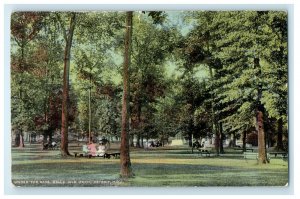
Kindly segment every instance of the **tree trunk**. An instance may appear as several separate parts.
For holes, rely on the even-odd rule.
[[[233,147],[236,147],[236,133],[234,131],[233,136]]]
[[[188,135],[188,142],[190,147],[194,146],[193,145],[193,136],[192,132],[189,132]]]
[[[277,138],[277,150],[283,150],[283,121],[281,116],[279,120],[278,119],[278,123]]]
[[[137,137],[136,147],[139,148],[141,148],[140,142],[141,134],[141,104],[142,103],[138,102],[137,109],[138,113],[137,111],[137,115],[138,119],[137,117],[138,122],[137,127],[138,128]]]
[[[266,164],[267,162],[266,154],[265,137],[263,122],[263,112],[260,110],[258,110],[257,113],[257,122],[256,120],[258,135],[258,163],[261,164]]]
[[[236,134],[232,133],[230,135],[229,147],[235,147],[235,137],[234,139],[235,135]]]
[[[24,148],[25,147],[24,142],[23,134],[24,133],[20,132],[20,137],[19,148]]]
[[[220,139],[219,133],[217,129],[217,125],[214,109],[214,95],[212,91],[211,94],[211,112],[212,116],[211,114],[212,120],[212,129],[213,133],[215,136],[215,143],[214,143],[217,155],[217,156],[219,155],[219,151]],[[212,66],[209,65],[209,70],[211,82],[211,85],[215,84],[214,83],[214,77],[213,73]],[[209,49],[209,45],[207,48]]]
[[[73,35],[75,27],[75,22],[76,14],[72,13],[70,22],[70,26],[68,34],[65,36],[66,42],[64,58],[64,66],[63,85],[63,89],[62,110],[62,117],[61,138],[61,154],[62,156],[66,156],[70,155],[69,151],[68,150],[68,109],[69,89],[69,80],[70,60],[71,49],[72,43]]]
[[[141,148],[140,141],[140,132],[138,132],[137,135],[136,146],[137,148]]]
[[[224,154],[223,140],[225,140],[225,138],[222,127],[222,122],[220,122],[220,153],[223,154]]]
[[[126,22],[125,45],[124,62],[123,69],[123,86],[122,109],[122,113],[121,136],[120,158],[121,168],[121,177],[126,178],[132,177],[133,175],[132,171],[130,158],[129,143],[129,88],[129,70],[131,49],[131,45],[132,23],[132,19],[133,13],[132,11],[128,11],[127,13],[126,11]]]
[[[141,148],[144,148],[144,139],[142,135],[141,138]]]
[[[245,130],[243,133],[243,152],[246,152],[246,139],[247,133]]]
[[[263,113],[264,109],[263,105],[261,104],[262,90],[262,83],[260,82],[258,82],[258,90],[257,99],[256,104],[257,102],[256,117],[256,127],[258,134],[258,164],[265,164],[267,163],[266,152],[265,135],[264,126],[264,117]],[[258,81],[261,81],[262,77],[262,75],[260,63],[260,59],[258,58],[254,58],[254,66],[255,68],[259,68],[258,75]]]
[[[217,156],[219,156],[220,152],[220,135],[221,134],[217,133],[215,135],[215,143],[214,143],[216,151]]]
[[[129,134],[129,145],[130,147],[134,147],[134,134]]]

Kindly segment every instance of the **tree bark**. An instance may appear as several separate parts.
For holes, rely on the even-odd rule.
[[[141,148],[144,148],[144,142],[143,144],[144,140],[143,142],[144,139],[142,135],[141,138]]]
[[[216,151],[217,156],[219,156],[220,152],[220,135],[217,131],[215,134],[215,143],[214,143]]]
[[[140,132],[138,132],[137,135],[136,144],[136,148],[141,148],[140,141]]]
[[[256,115],[256,127],[258,134],[258,164],[265,164],[267,163],[265,138],[264,123],[264,108],[262,104],[261,105],[262,89],[262,83],[260,82],[258,82],[258,92],[257,99],[256,104],[257,102]],[[258,73],[258,81],[261,81],[262,77],[261,67],[259,61],[260,63],[260,59],[258,58],[254,58],[254,66],[255,68],[259,68]]]
[[[258,139],[258,163],[261,164],[266,164],[267,162],[266,154],[265,137],[263,122],[263,112],[260,110],[258,110],[257,113],[257,119],[256,124],[257,122]]]
[[[24,133],[20,132],[20,137],[19,148],[24,148],[25,147],[24,142],[23,134]]]
[[[283,121],[281,117],[280,118],[278,121],[277,137],[277,150],[283,150]]]
[[[69,151],[68,150],[68,106],[69,92],[69,79],[70,61],[71,49],[75,25],[76,14],[72,13],[70,22],[70,26],[69,31],[67,35],[67,37],[65,37],[66,41],[65,51],[64,58],[64,64],[63,85],[63,89],[62,110],[62,118],[61,137],[61,147],[60,151],[62,156],[66,156],[70,155]]]
[[[126,11],[126,21],[125,44],[124,62],[123,67],[123,86],[122,109],[122,113],[121,136],[120,158],[121,170],[120,172],[122,178],[128,178],[133,176],[133,172],[132,171],[130,158],[129,141],[129,86],[129,67],[130,63],[131,47],[132,24],[132,19],[133,13],[132,11],[128,11],[127,13]]]
[[[220,153],[223,154],[224,154],[223,140],[225,140],[225,136],[223,132],[222,122],[220,122],[220,128],[219,126],[220,130]]]
[[[247,133],[245,130],[243,133],[243,147],[242,145],[243,149],[243,152],[246,152],[246,141]]]
[[[138,128],[137,137],[136,147],[139,148],[141,148],[140,140],[141,136],[141,104],[139,101],[137,104],[138,108],[137,106],[137,118],[138,122],[137,127]]]
[[[211,112],[212,116],[211,114],[212,120],[212,129],[213,133],[215,136],[215,143],[214,143],[217,155],[218,156],[219,156],[220,148],[220,137],[219,133],[217,129],[217,125],[218,125],[216,121],[216,119],[214,111],[214,105],[215,107],[214,100],[214,95],[212,91],[211,94]],[[212,66],[209,65],[209,69],[211,84],[212,86],[214,83],[214,77],[213,73]],[[208,49],[209,51],[209,46],[207,47]]]

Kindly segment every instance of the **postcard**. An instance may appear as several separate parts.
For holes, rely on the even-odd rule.
[[[289,137],[288,114],[288,12],[284,10],[247,10],[219,11],[215,10],[151,11],[95,11],[16,11],[11,13],[10,29],[11,129],[11,175],[13,185],[24,187],[203,187],[287,186],[289,182]]]

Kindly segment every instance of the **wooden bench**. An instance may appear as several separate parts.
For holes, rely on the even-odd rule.
[[[112,157],[116,158],[114,159],[119,159],[120,157],[120,152],[114,152],[110,153],[106,153],[104,154],[104,158],[108,158],[109,159]]]
[[[198,151],[199,152],[198,155],[201,154],[202,157],[204,153],[205,154],[207,158],[209,155],[209,158],[212,151],[212,148],[199,148]]]
[[[79,152],[74,152],[74,156],[75,158],[78,157],[88,157],[89,155],[85,153]]]
[[[90,158],[94,157],[96,158],[98,157],[110,159],[112,157],[114,157],[116,159],[120,158],[120,153],[118,152],[106,153],[102,156],[98,155],[94,156],[90,154],[87,154],[78,152],[74,152],[74,156],[75,158],[78,157],[85,157]]]
[[[252,148],[247,148],[245,149],[247,153],[247,151],[249,151],[253,152],[255,150]],[[237,150],[244,151],[244,149],[242,148],[237,147],[232,149]]]
[[[243,153],[244,159],[248,160],[246,159],[251,159],[258,160],[258,153],[250,152],[245,152]],[[267,153],[267,160],[270,161],[270,155],[271,154]]]
[[[289,153],[285,152],[280,151],[282,152],[278,152],[272,151],[274,152],[269,152],[270,155],[274,155],[274,156],[276,159],[277,155],[281,155],[283,157],[281,158],[285,158],[289,155],[287,154]]]
[[[258,153],[249,152],[245,152],[243,153],[244,159],[258,159]]]

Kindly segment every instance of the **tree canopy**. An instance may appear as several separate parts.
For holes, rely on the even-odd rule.
[[[156,139],[166,143],[179,132],[192,145],[193,139],[201,139],[207,137],[214,137],[216,150],[222,154],[223,140],[233,135],[238,137],[253,133],[258,135],[258,145],[262,147],[259,158],[263,164],[266,160],[264,150],[266,136],[274,146],[274,138],[278,150],[286,150],[285,140],[288,136],[288,84],[287,13],[283,11],[195,11],[175,12],[163,11],[151,12],[147,11],[133,12],[128,17],[129,12],[106,12],[16,12],[11,15],[11,122],[15,132],[22,137],[25,131],[41,132],[45,139],[52,139],[55,131],[60,131],[62,138],[62,151],[67,154],[68,137],[78,135],[84,138],[103,136],[119,140],[125,127],[129,143],[138,147],[144,147],[145,140]],[[177,22],[179,17],[180,21],[179,26],[174,26]]]

